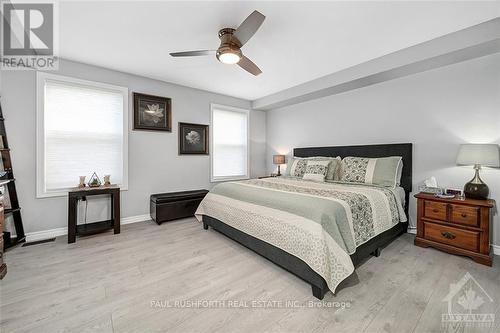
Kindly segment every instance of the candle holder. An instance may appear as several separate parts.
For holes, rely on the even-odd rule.
[[[79,176],[79,186],[77,187],[82,188],[86,187],[86,183],[85,182],[86,176]]]

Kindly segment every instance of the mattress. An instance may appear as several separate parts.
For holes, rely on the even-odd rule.
[[[207,194],[195,214],[200,222],[203,215],[211,216],[230,226],[279,248],[299,258],[309,265],[313,270],[324,278],[330,290],[334,291],[339,284],[355,270],[350,256],[358,247],[379,234],[391,228],[398,223],[407,221],[403,206],[404,192],[396,189],[365,184],[343,183],[320,183],[285,177],[276,177],[218,184]]]

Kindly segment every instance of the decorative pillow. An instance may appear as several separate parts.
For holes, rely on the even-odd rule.
[[[393,187],[399,185],[402,167],[402,158],[399,156],[392,156],[394,157],[377,158],[347,157],[342,160],[342,171],[341,180],[347,182],[352,182],[372,184]]]
[[[333,158],[329,159],[330,162],[328,166],[328,170],[325,179],[328,180],[335,180],[337,173],[338,175],[338,170],[340,170],[341,164],[341,158],[339,157],[335,157],[337,158]]]
[[[308,160],[307,163],[305,172],[302,179],[316,181],[320,182],[324,182],[329,168],[329,164],[332,162],[328,160]]]
[[[313,160],[320,161],[329,161],[328,167],[328,171],[326,177],[327,180],[334,180],[337,174],[340,169],[341,159],[340,157],[332,158],[334,157],[315,157],[301,158],[295,157],[287,164],[287,169],[285,174],[295,177],[302,177],[305,171],[307,161]]]
[[[293,177],[297,177],[302,178],[305,172],[307,164],[307,160],[305,159],[298,158],[294,158],[292,162],[290,163],[291,165],[290,169],[288,174]]]

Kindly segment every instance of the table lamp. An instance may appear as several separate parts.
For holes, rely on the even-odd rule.
[[[278,171],[277,176],[279,176],[281,175],[280,170],[280,166],[281,164],[285,164],[285,155],[273,155],[273,164],[278,165]]]
[[[473,165],[475,170],[475,175],[472,180],[465,184],[464,189],[464,193],[467,198],[480,199],[487,199],[489,194],[489,188],[482,180],[479,175],[479,171],[482,166],[493,167],[500,167],[500,156],[498,144],[464,144],[460,146],[456,162],[457,165]]]

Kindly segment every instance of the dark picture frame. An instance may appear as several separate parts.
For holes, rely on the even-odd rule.
[[[179,138],[179,155],[209,155],[209,125],[198,124],[188,123],[179,122],[178,126]]]
[[[142,130],[163,131],[172,132],[171,98],[157,96],[133,92],[134,104],[134,130]]]

